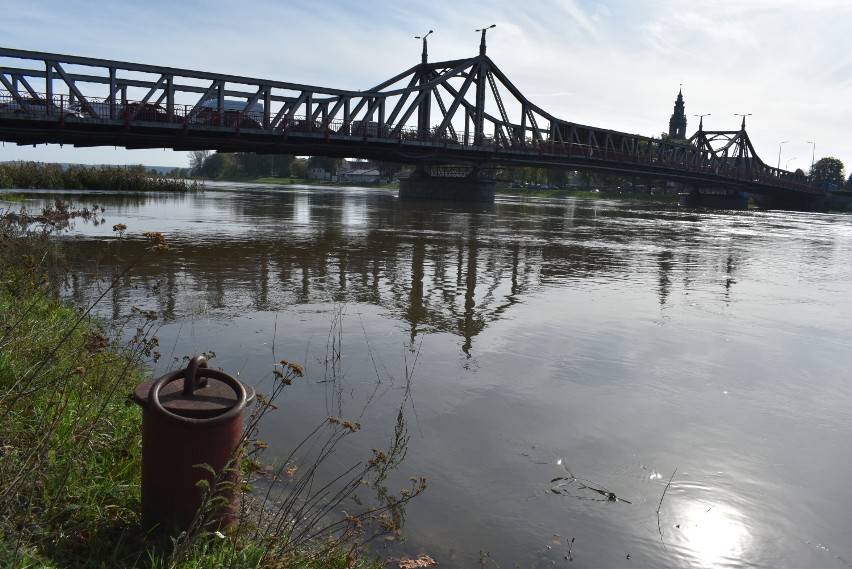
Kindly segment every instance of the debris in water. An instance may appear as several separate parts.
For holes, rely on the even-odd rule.
[[[418,569],[433,566],[439,563],[428,555],[422,555],[415,559],[399,559],[399,569]]]

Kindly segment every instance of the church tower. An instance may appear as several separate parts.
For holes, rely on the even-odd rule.
[[[687,121],[685,113],[685,108],[681,88],[679,91],[674,107],[674,111],[671,117],[669,127],[669,136],[672,141],[682,141],[686,139],[686,131]]]

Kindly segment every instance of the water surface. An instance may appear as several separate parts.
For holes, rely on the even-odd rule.
[[[90,302],[144,249],[143,231],[163,232],[171,251],[137,265],[100,304],[101,316],[120,318],[134,306],[159,313],[160,373],[184,355],[215,351],[215,364],[264,389],[275,361],[285,358],[306,364],[308,378],[293,385],[263,430],[273,456],[283,456],[327,415],[360,420],[364,426],[333,458],[342,467],[388,444],[409,375],[412,401],[405,407],[411,443],[395,484],[412,475],[428,476],[429,490],[409,505],[402,538],[376,546],[386,555],[427,553],[446,567],[476,567],[483,551],[501,567],[852,567],[852,483],[852,388],[849,381],[852,348],[852,227],[847,216],[785,212],[700,211],[625,201],[499,198],[493,207],[399,203],[392,191],[353,188],[271,187],[221,183],[195,195],[63,194],[77,203],[103,204],[105,224],[77,223],[68,236],[75,270],[65,292],[78,303]],[[327,381],[329,352],[340,353],[335,381]],[[26,205],[36,208],[53,194],[28,192]],[[118,222],[128,226],[120,238],[111,228]]]

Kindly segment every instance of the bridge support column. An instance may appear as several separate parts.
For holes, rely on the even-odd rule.
[[[812,196],[801,197],[797,196],[773,195],[774,196],[758,195],[754,196],[755,205],[762,209],[772,209],[796,211],[816,211],[825,205],[826,201],[824,198]]]
[[[681,193],[679,202],[681,206],[690,207],[700,207],[712,209],[730,209],[743,210],[748,209],[749,196],[737,191],[731,190],[704,188],[694,188],[687,193]]]
[[[400,179],[399,198],[403,200],[472,202],[479,203],[494,203],[496,181],[479,177],[475,171],[464,177],[431,176],[418,169],[409,177]]]

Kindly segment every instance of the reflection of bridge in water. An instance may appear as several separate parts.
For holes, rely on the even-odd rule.
[[[618,210],[597,217],[594,209],[567,203],[500,203],[482,208],[449,209],[427,206],[403,209],[385,193],[379,198],[379,207],[365,203],[364,195],[304,192],[266,195],[263,200],[235,199],[228,203],[235,218],[249,220],[247,224],[236,223],[239,233],[223,224],[219,235],[215,225],[200,226],[197,233],[174,236],[169,253],[133,269],[105,302],[115,319],[135,305],[156,311],[167,321],[193,317],[197,311],[230,316],[246,310],[274,311],[295,305],[336,303],[380,306],[396,319],[406,322],[412,338],[422,333],[443,332],[461,337],[464,351],[469,353],[475,337],[527,295],[539,293],[551,288],[591,286],[601,282],[636,281],[636,274],[645,273],[647,289],[656,290],[661,305],[666,303],[677,274],[682,273],[685,287],[709,278],[721,283],[735,270],[734,253],[728,253],[728,265],[710,273],[699,252],[675,252],[671,250],[691,231],[687,217],[660,224],[661,212]],[[124,237],[105,246],[103,240],[78,239],[72,252],[88,266],[69,277],[67,293],[81,304],[144,249],[145,243]],[[646,243],[638,244],[627,234],[643,223],[652,225]],[[693,266],[702,266],[697,275],[689,272]]]
[[[493,183],[475,175],[460,180],[428,175],[432,166],[463,165],[473,174],[495,169],[527,166],[578,169],[683,182],[709,200],[715,195],[757,194],[776,205],[805,207],[824,194],[803,176],[765,164],[755,152],[743,122],[739,130],[704,131],[702,126],[686,143],[673,142],[569,122],[556,117],[529,100],[486,54],[484,34],[478,57],[428,63],[425,40],[421,63],[371,88],[354,91],[100,59],[0,48],[0,140],[25,144],[56,143],[80,146],[120,146],[131,148],[215,149],[221,151],[352,157],[416,164],[418,175],[401,181],[400,196],[493,200]]]

